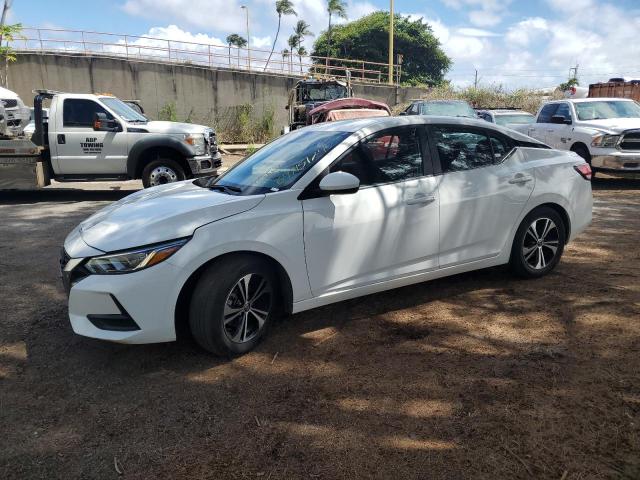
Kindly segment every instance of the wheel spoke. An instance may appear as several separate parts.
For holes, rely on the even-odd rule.
[[[545,267],[546,265],[546,263],[543,252],[542,247],[538,247],[538,262],[536,266],[537,269],[540,269]]]
[[[249,274],[245,276],[238,282],[237,286],[240,292],[242,301],[244,303],[248,301],[249,297],[249,285],[252,275],[253,274]]]
[[[263,278],[254,293],[250,298],[249,301],[253,303],[254,302],[263,295],[266,291],[267,281]]]
[[[257,319],[258,323],[258,329],[262,328],[263,325],[266,320],[268,313],[268,312],[254,308],[250,310],[250,313]]]
[[[543,240],[546,239],[550,232],[555,228],[555,224],[549,219],[545,219],[545,226],[542,234],[541,237]]]
[[[237,319],[239,316],[243,314],[242,309],[237,309],[236,311],[228,313],[225,313],[224,322],[225,326],[230,323]]]
[[[247,314],[246,312],[242,312],[242,319],[240,324],[235,334],[232,338],[232,341],[237,342],[242,342],[246,339],[247,321]]]
[[[544,242],[543,247],[549,248],[547,249],[551,250],[553,256],[555,256],[558,247],[554,246],[549,243],[545,243]]]
[[[530,235],[536,241],[540,240],[539,239],[538,232],[537,234],[536,227],[536,221],[528,228],[526,233]]]

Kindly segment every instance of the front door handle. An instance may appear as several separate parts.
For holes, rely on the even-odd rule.
[[[409,205],[423,204],[427,204],[432,202],[436,199],[435,195],[431,194],[417,193],[415,196],[407,200],[406,203]]]
[[[510,184],[525,184],[533,179],[531,176],[522,174],[516,174],[515,176],[508,180],[509,185]]]
[[[65,134],[58,134],[57,137],[57,143],[60,144],[66,144],[66,139]]]

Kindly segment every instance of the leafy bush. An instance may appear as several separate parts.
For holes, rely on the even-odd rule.
[[[445,86],[435,87],[431,89],[421,96],[421,99],[431,100],[432,99],[455,99],[464,100],[470,103],[473,108],[490,108],[509,107],[523,110],[535,114],[543,103],[551,99],[561,98],[562,94],[557,91],[550,95],[542,95],[536,91],[525,89],[519,89],[512,91],[506,91],[502,86],[457,89],[445,84]],[[392,107],[395,114],[399,113],[408,107],[409,101]]]
[[[218,138],[223,142],[236,143],[263,143],[272,139],[278,132],[275,131],[275,112],[273,106],[265,106],[259,114],[257,113],[254,105],[250,104],[243,104],[229,108],[217,117],[216,131]]]

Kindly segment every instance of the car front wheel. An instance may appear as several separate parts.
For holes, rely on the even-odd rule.
[[[536,278],[545,275],[555,267],[561,258],[566,240],[566,229],[563,221],[559,214],[553,209],[548,207],[542,207],[533,211],[525,217],[518,229],[515,236],[511,254],[510,266],[517,275],[527,278]]]
[[[192,333],[196,341],[205,349],[219,356],[233,356],[248,352],[258,344],[265,334],[276,310],[278,295],[277,277],[268,263],[252,256],[236,256],[211,264],[200,278],[194,291],[190,305],[189,320]]]
[[[163,159],[161,158],[148,163],[143,170],[142,175],[142,180],[144,188],[146,188],[184,180],[186,177],[184,169],[180,165],[179,163],[171,159]]]

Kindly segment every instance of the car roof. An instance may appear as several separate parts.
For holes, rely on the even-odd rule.
[[[424,103],[464,103],[468,104],[468,102],[464,100],[456,99],[414,99],[410,101],[412,102],[410,103],[419,103],[417,102]]]
[[[558,100],[551,101],[547,103],[559,103],[564,102],[577,103],[581,103],[597,101],[628,101],[633,102],[633,99],[626,98],[604,97],[588,97],[586,98],[567,98]]]
[[[467,117],[435,116],[411,115],[410,116],[380,117],[347,120],[332,122],[326,122],[305,127],[304,130],[327,131],[346,132],[355,134],[361,132],[367,135],[383,129],[402,126],[442,124],[466,126],[498,131],[503,134],[516,140],[532,143],[542,143],[516,131],[479,119]]]
[[[489,112],[494,114],[495,115],[508,114],[512,114],[516,113],[521,114],[525,114],[533,116],[535,116],[529,112],[523,110],[517,109],[480,109],[479,112]]]

